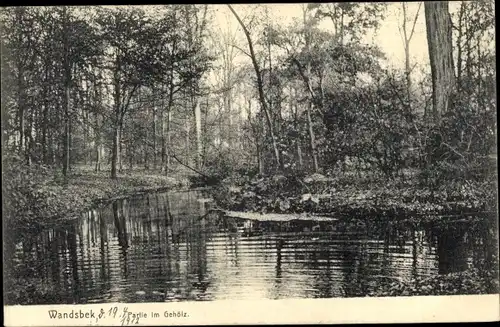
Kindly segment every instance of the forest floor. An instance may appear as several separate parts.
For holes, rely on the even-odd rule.
[[[188,176],[181,174],[171,174],[176,177],[167,177],[159,171],[151,170],[126,170],[119,174],[116,179],[111,179],[109,169],[96,172],[89,166],[78,166],[73,168],[66,178],[58,171],[41,167],[28,168],[20,166],[18,171],[11,171],[17,168],[9,167],[11,175],[7,179],[4,172],[3,195],[4,193],[4,217],[12,217],[4,221],[9,229],[34,229],[78,217],[84,211],[104,202],[136,193],[175,188],[186,188],[190,186]]]

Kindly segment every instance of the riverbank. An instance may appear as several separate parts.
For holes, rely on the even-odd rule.
[[[498,241],[497,195],[496,180],[492,178],[484,182],[471,181],[451,182],[439,184],[433,187],[410,180],[398,181],[364,180],[342,176],[333,177],[316,174],[303,177],[280,175],[266,178],[240,179],[229,179],[214,189],[213,194],[218,206],[228,211],[245,212],[245,218],[253,215],[260,216],[258,220],[266,220],[267,216],[305,215],[328,216],[337,228],[346,228],[380,230],[392,225],[408,231],[414,228],[435,228],[448,231],[466,230],[474,225],[482,226],[485,235],[474,235],[475,241],[483,240],[491,253],[486,262],[492,262],[481,269],[468,267],[458,272],[441,274],[408,284],[396,279],[382,277],[378,286],[363,296],[412,296],[435,295],[486,294],[497,293],[499,289],[498,268],[498,252],[495,248]],[[457,239],[458,244],[463,243],[467,233],[456,232],[461,238]],[[354,289],[353,294],[346,291],[345,297],[360,296]]]
[[[248,179],[243,181],[235,179],[226,181],[214,189],[214,197],[218,206],[226,210],[263,213],[298,214],[305,213],[331,217],[337,219],[374,221],[379,220],[410,223],[443,222],[450,222],[476,219],[479,214],[491,215],[496,213],[496,181],[492,179],[483,182],[467,181],[443,183],[431,187],[411,180],[371,180],[352,177],[334,177],[314,174],[302,177],[278,175],[270,177]]]
[[[8,231],[36,229],[66,220],[70,220],[77,217],[83,212],[104,202],[138,193],[175,188],[187,188],[190,184],[188,179],[184,177],[166,177],[159,172],[142,170],[120,172],[116,179],[111,179],[108,171],[95,172],[89,167],[75,167],[65,178],[60,171],[41,166],[20,166],[8,166],[8,172],[4,170],[2,183],[4,224]]]

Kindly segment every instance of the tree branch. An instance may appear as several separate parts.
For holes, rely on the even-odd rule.
[[[229,45],[239,50],[244,54],[251,58],[251,55],[250,54],[239,47],[233,44]]]
[[[415,18],[413,22],[412,29],[410,35],[408,39],[408,43],[411,40],[414,33],[415,25],[416,27],[416,22],[418,18],[420,10],[422,3],[423,2],[419,2],[419,6],[417,10],[417,12]]]

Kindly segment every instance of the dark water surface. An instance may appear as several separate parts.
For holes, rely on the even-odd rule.
[[[247,221],[223,217],[216,214],[208,215],[207,191],[194,190],[185,192],[152,193],[116,201],[108,206],[88,212],[76,221],[32,235],[27,235],[15,245],[14,264],[15,278],[30,285],[29,298],[33,304],[52,303],[146,302],[194,300],[312,298],[365,296],[381,285],[398,279],[410,285],[420,279],[444,273],[461,271],[472,266],[479,267],[489,260],[487,251],[480,237],[467,229],[454,228],[452,232],[407,229],[403,231],[386,227],[376,229],[369,227],[341,228],[334,224],[304,222],[251,224]]]

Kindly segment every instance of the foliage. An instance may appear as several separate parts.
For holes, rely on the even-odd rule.
[[[299,177],[295,174],[289,176],[277,175],[266,178],[254,178],[247,182],[243,181],[237,188],[226,182],[214,189],[213,194],[219,206],[229,210],[235,210],[259,212],[290,213],[320,213],[348,219],[361,219],[406,220],[414,222],[423,222],[427,221],[455,219],[463,215],[495,210],[495,183],[469,183],[442,184],[439,188],[429,187],[423,187],[418,184],[409,184],[401,180],[381,186],[381,179],[374,178],[370,181],[351,183],[356,179],[352,176],[340,176],[328,177],[320,175],[304,176]]]
[[[496,143],[496,111],[481,111],[469,103],[464,102],[456,104],[454,110],[447,113],[444,117],[440,125],[432,127],[426,149],[429,164],[424,174],[428,171],[435,171],[434,182],[438,183],[453,180],[471,180],[478,181],[494,178],[496,162],[490,159],[490,154]]]
[[[387,283],[380,283],[378,286],[369,296],[417,296],[434,295],[458,295],[491,294],[498,293],[499,289],[498,280],[498,276],[495,272],[489,271],[483,272],[476,269],[469,269],[462,272],[440,275],[430,278],[420,280],[415,283],[413,287],[399,281],[395,281]]]

